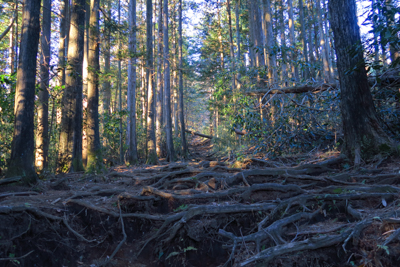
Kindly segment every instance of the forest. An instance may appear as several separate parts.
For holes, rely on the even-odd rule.
[[[0,0],[0,266],[315,266],[398,266],[400,254],[400,142],[400,2],[395,0],[40,0]]]

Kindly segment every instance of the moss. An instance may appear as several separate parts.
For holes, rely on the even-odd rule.
[[[146,163],[147,164],[152,165],[156,165],[158,162],[157,154],[156,154],[155,150],[151,151],[150,149]]]
[[[99,149],[94,152],[89,152],[88,150],[87,159],[87,167],[86,172],[89,173],[97,173],[103,171],[104,167],[102,163],[102,153],[101,149]]]

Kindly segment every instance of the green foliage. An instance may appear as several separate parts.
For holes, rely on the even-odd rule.
[[[6,165],[6,161],[9,157],[11,152],[11,145],[13,133],[14,119],[14,105],[16,74],[10,75],[5,74],[1,74],[0,77],[0,134],[0,167],[4,168]]]

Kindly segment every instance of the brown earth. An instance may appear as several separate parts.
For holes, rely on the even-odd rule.
[[[273,159],[251,158],[235,163],[233,158],[213,158],[210,140],[203,141],[197,137],[192,140],[190,149],[193,160],[168,164],[162,161],[156,166],[143,165],[130,167],[120,166],[110,169],[103,174],[93,174],[77,173],[48,177],[32,187],[23,187],[0,179],[0,219],[0,266],[225,266],[400,266],[400,227],[399,193],[400,189],[399,159],[385,158],[363,166],[350,168],[345,158],[337,154],[301,155]]]

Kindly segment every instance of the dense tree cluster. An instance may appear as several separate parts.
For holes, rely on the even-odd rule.
[[[29,183],[36,180],[36,172],[55,171],[60,172],[99,171],[107,164],[135,164],[142,161],[155,165],[160,157],[171,161],[188,156],[185,132],[187,126],[215,137],[215,142],[236,143],[234,133],[245,133],[246,144],[255,144],[257,150],[277,154],[335,147],[340,139],[344,140],[344,152],[358,163],[361,159],[391,149],[400,129],[396,126],[398,94],[399,29],[398,2],[389,0],[360,1],[358,9],[366,15],[363,21],[357,21],[357,8],[354,0],[268,0],[184,2],[180,0],[161,1],[111,0],[26,0],[22,4],[18,1],[0,2],[0,47],[2,51],[0,105],[1,110],[0,167],[7,166],[7,176],[24,176]],[[369,26],[371,30],[360,35],[359,23]]]

